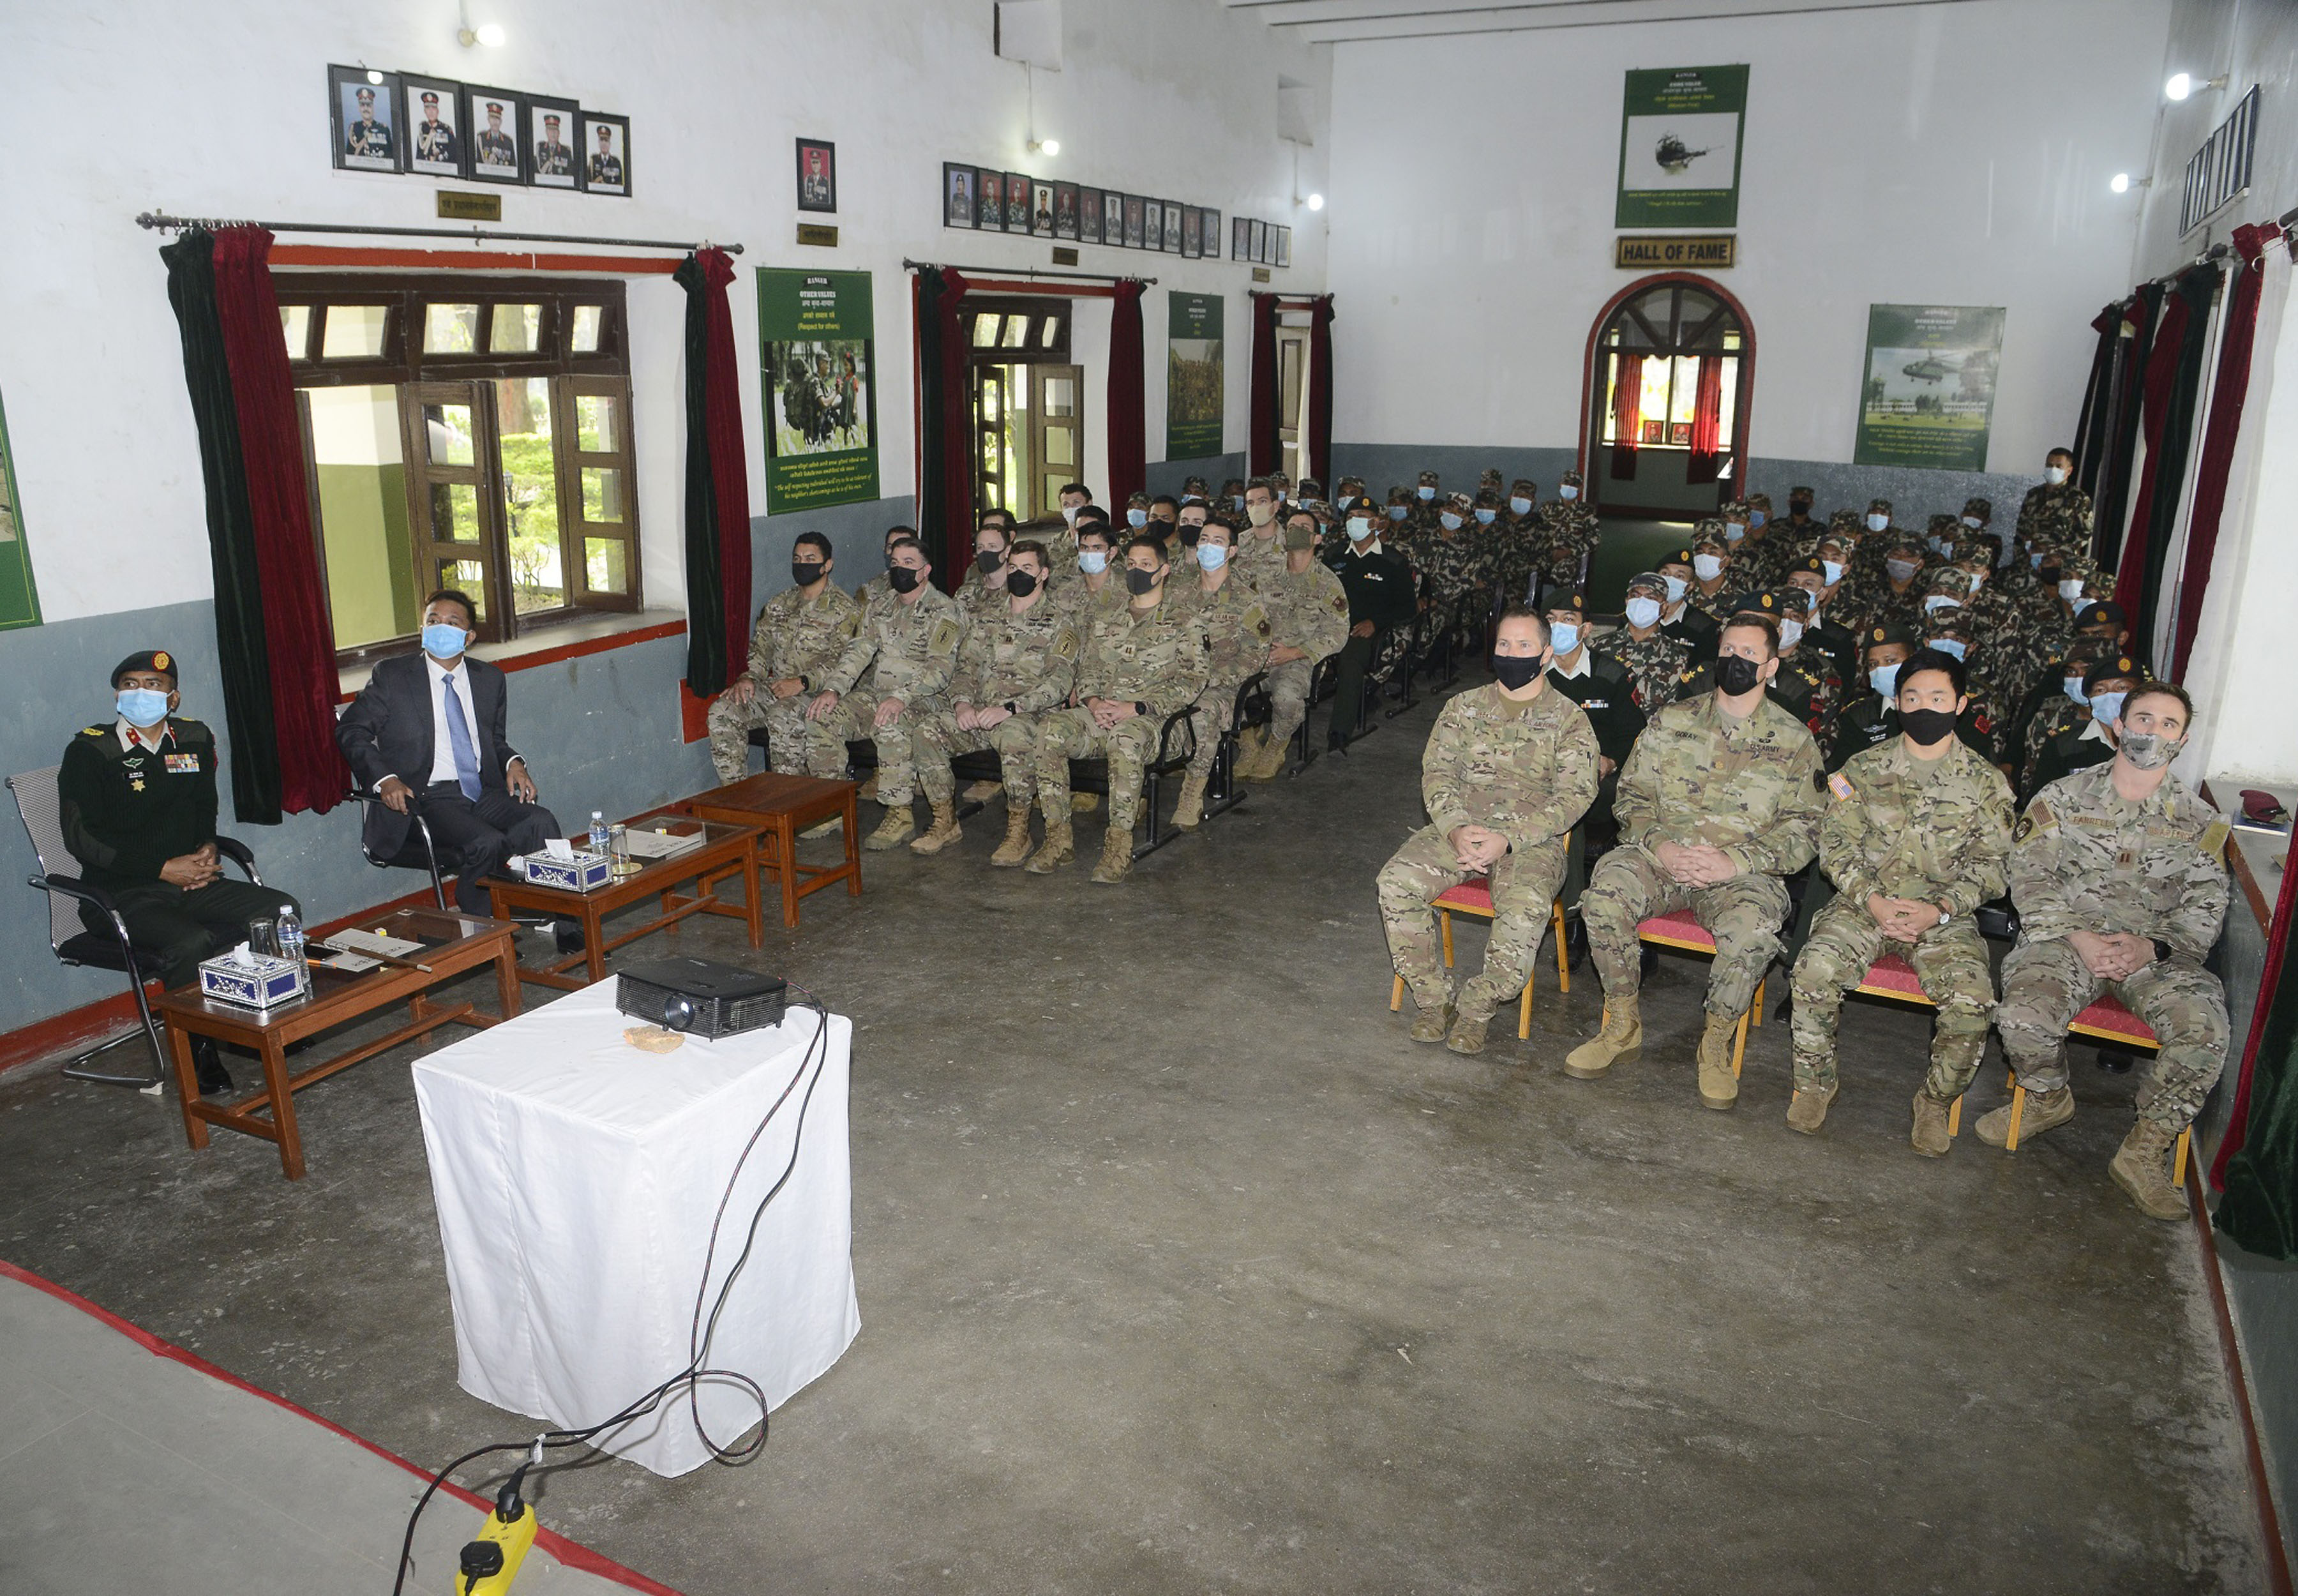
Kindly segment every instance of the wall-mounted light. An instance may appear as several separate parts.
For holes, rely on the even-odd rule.
[[[1042,153],[1050,157],[1058,155],[1061,149],[1059,139],[1050,138],[1040,139],[1031,138],[1027,145],[1030,151]]]
[[[1319,193],[1310,193],[1302,202],[1311,212],[1321,211],[1325,204],[1325,197]]]
[[[2167,81],[2164,87],[2165,97],[2174,102],[2184,102],[2197,89],[2224,89],[2228,82],[2228,75],[2221,73],[2205,80],[2197,80],[2186,72],[2174,73]]]
[[[507,32],[500,23],[486,23],[474,27],[470,20],[468,5],[467,1],[459,7],[460,25],[458,34],[459,42],[465,48],[478,46],[495,48],[502,46],[507,41]]]
[[[367,80],[370,85],[379,87],[384,83],[384,78],[382,71],[376,69],[368,68],[366,71]]]
[[[2118,194],[2126,193],[2134,187],[2145,188],[2151,186],[2151,178],[2143,177],[2135,178],[2128,172],[2118,172],[2111,178],[2109,186],[2112,192]]]

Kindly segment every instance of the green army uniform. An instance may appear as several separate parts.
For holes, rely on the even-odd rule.
[[[1114,568],[1098,591],[1088,587],[1081,573],[1078,580],[1051,592],[1048,597],[1066,609],[1079,627],[1081,637],[1095,618],[1114,614],[1127,608],[1128,597],[1124,583]]]
[[[2016,537],[2036,546],[2047,545],[2087,550],[2092,537],[2093,509],[2091,498],[2070,480],[2054,487],[2045,482],[2028,491],[2023,498],[2015,525]]]
[[[1859,755],[1829,781],[1831,799],[1819,830],[1819,862],[1839,894],[1818,915],[1791,975],[1795,1090],[1832,1096],[1837,1085],[1836,1038],[1843,992],[1858,985],[1878,956],[1889,952],[1905,959],[1938,1011],[1924,1092],[1938,1104],[1950,1104],[1968,1087],[1981,1058],[1994,1000],[1987,949],[1972,917],[1977,907],[2002,894],[2013,815],[2012,794],[2001,773],[1969,747],[1953,740],[1937,760],[1917,759],[1901,738]],[[1908,944],[1888,939],[1866,906],[1871,895],[1939,904],[1950,916]]]
[[[711,756],[721,782],[740,781],[748,770],[748,740],[750,732],[762,726],[769,732],[769,767],[778,773],[800,774],[807,770],[806,705],[856,636],[862,608],[833,583],[825,582],[822,593],[810,602],[796,586],[777,594],[760,611],[750,643],[747,677],[756,690],[748,703],[737,703],[730,693],[720,694],[707,712]],[[802,690],[791,698],[776,699],[771,690],[773,682],[796,678]]]
[[[1008,813],[1025,821],[1036,791],[1034,751],[1043,716],[1066,703],[1083,650],[1083,629],[1078,614],[1040,589],[1037,600],[1017,616],[1008,601],[980,614],[967,627],[946,698],[952,708],[921,721],[916,733],[918,785],[932,804],[946,806],[955,784],[949,762],[955,755],[993,749],[998,754]],[[980,709],[1007,708],[1012,713],[987,731],[961,730],[952,711],[963,704]]]
[[[1417,487],[1409,501],[1409,513],[1405,523],[1405,533],[1416,542],[1434,535],[1440,531],[1439,516],[1446,501],[1437,473],[1423,471],[1419,475]],[[1427,490],[1427,498],[1421,497],[1420,490]]]
[[[1543,535],[1539,570],[1544,585],[1566,589],[1579,587],[1600,542],[1600,526],[1596,512],[1583,497],[1567,500],[1558,496],[1539,510]],[[1579,472],[1566,472],[1559,484],[1578,490],[1584,486]]]
[[[1197,695],[1193,722],[1196,747],[1189,763],[1175,823],[1186,828],[1198,823],[1202,797],[1222,739],[1234,724],[1236,696],[1244,681],[1266,666],[1274,633],[1267,608],[1251,580],[1234,573],[1210,595],[1194,580],[1167,594],[1165,603],[1178,603],[1194,616],[1205,636],[1207,669],[1204,685]]]
[[[845,742],[867,738],[877,746],[877,799],[889,810],[880,847],[890,847],[909,821],[920,753],[914,740],[919,727],[946,709],[946,691],[954,673],[966,625],[955,600],[928,585],[909,603],[889,588],[871,596],[858,620],[856,633],[822,684],[822,690],[840,695],[831,713],[808,724],[809,771],[817,777],[836,778],[846,767]],[[903,710],[882,729],[873,724],[880,705],[888,699],[900,699]]]
[[[1256,592],[1270,626],[1270,648],[1299,649],[1305,657],[1267,666],[1267,678],[1271,699],[1271,719],[1257,759],[1240,773],[1256,779],[1270,779],[1284,767],[1286,746],[1306,717],[1310,681],[1317,663],[1339,653],[1349,639],[1349,598],[1340,580],[1328,567],[1312,558],[1304,571],[1296,574],[1282,564],[1255,575]]]
[[[1621,626],[1593,647],[1623,667],[1630,678],[1637,705],[1648,719],[1676,699],[1678,685],[1687,671],[1693,649],[1689,642],[1661,629],[1642,640],[1634,639],[1626,626]]]
[[[1887,700],[1870,688],[1846,703],[1837,718],[1835,733],[1825,757],[1825,770],[1831,774],[1843,769],[1854,757],[1902,735],[1895,699]],[[1957,721],[1958,740],[1983,759],[1992,760],[1996,750],[1991,724],[1967,708]]]
[[[1257,579],[1282,566],[1284,551],[1282,528],[1273,517],[1266,528],[1253,528],[1247,525],[1241,529],[1234,529],[1230,564],[1241,574],[1250,574]]]
[[[1455,695],[1442,709],[1424,752],[1422,793],[1432,823],[1410,836],[1378,873],[1378,897],[1393,967],[1412,992],[1425,1021],[1441,1035],[1457,1002],[1456,1039],[1465,1027],[1475,1042],[1458,1050],[1479,1051],[1491,1013],[1522,991],[1548,929],[1550,909],[1565,873],[1567,834],[1593,800],[1598,784],[1598,746],[1593,730],[1576,703],[1562,693],[1545,690],[1527,702],[1511,701],[1495,682]],[[1510,848],[1490,870],[1494,915],[1483,969],[1454,996],[1439,956],[1432,904],[1442,892],[1467,879],[1449,840],[1451,831],[1473,823],[1504,833]]]
[[[1530,478],[1518,478],[1511,486],[1509,498],[1494,526],[1500,545],[1500,586],[1508,602],[1529,601],[1533,580],[1543,573],[1542,558],[1548,542],[1536,485]],[[1528,508],[1520,515],[1514,509],[1514,501],[1522,499]]]

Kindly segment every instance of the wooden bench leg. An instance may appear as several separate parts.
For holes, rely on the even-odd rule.
[[[1563,907],[1558,901],[1552,906],[1551,922],[1556,946],[1556,960],[1560,993],[1569,996],[1569,970],[1566,946],[1567,927]]]
[[[1963,1096],[1960,1093],[1951,1104],[1948,1123],[1950,1139],[1959,1136],[1960,1113]]]
[[[1763,1013],[1768,975],[1759,979],[1748,1013],[1753,1025],[1759,1028],[1763,1022]]]
[[[1745,1046],[1749,1028],[1752,1007],[1749,1013],[1743,1013],[1736,1027],[1732,1062],[1735,1080],[1740,1077]]]
[[[1440,909],[1442,961],[1444,967],[1450,970],[1454,961],[1452,917],[1449,910]]]
[[[1389,1009],[1392,1013],[1400,1012],[1405,988],[1405,984],[1401,974],[1396,974],[1393,979],[1392,995]]]
[[[2025,1088],[2013,1079],[2011,1084],[2013,1093],[2010,1116],[2008,1121],[2005,1152],[2013,1152],[2017,1149],[2026,1094]]]
[[[1533,998],[1533,988],[1532,983],[1528,980],[1520,1001],[1518,1040],[1528,1040]]]
[[[2190,1129],[2182,1129],[2175,1145],[2172,1184],[2184,1190],[2186,1171],[2190,1145]]]

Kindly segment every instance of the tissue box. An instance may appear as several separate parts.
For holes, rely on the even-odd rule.
[[[524,879],[529,883],[583,893],[607,884],[611,878],[611,861],[607,856],[591,851],[575,850],[569,859],[560,860],[541,853],[525,856],[523,863]]]
[[[241,964],[228,953],[203,962],[199,966],[200,986],[203,996],[260,1012],[300,997],[304,990],[304,975],[300,964],[269,955],[255,955],[250,964]]]

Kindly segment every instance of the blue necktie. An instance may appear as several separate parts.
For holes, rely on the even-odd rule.
[[[464,716],[453,677],[448,674],[442,678],[446,719],[452,759],[459,786],[466,798],[475,802],[481,795],[481,780],[470,731]]]

